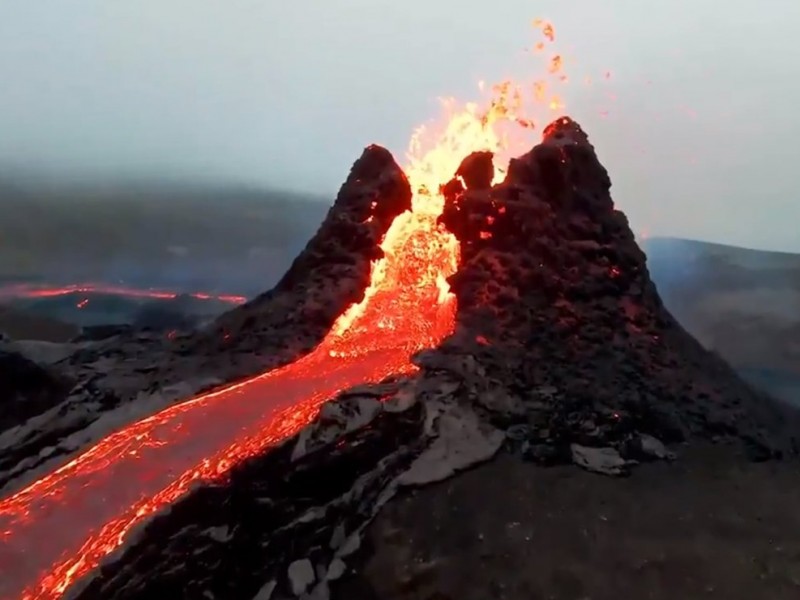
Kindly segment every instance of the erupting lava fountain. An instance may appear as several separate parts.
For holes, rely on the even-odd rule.
[[[452,178],[463,158],[475,151],[492,150],[500,162],[515,151],[513,133],[525,133],[524,149],[532,145],[528,135],[535,123],[521,114],[529,102],[546,110],[562,110],[560,99],[548,93],[548,86],[566,81],[560,56],[550,57],[547,78],[525,87],[507,82],[492,87],[491,102],[483,111],[473,104],[460,107],[446,100],[446,126],[431,132],[421,127],[413,136],[405,172],[413,193],[412,208],[396,217],[380,245],[384,256],[372,265],[371,280],[362,300],[340,315],[325,340],[310,354],[284,367],[189,400],[116,431],[85,452],[0,503],[0,598],[57,598],[125,542],[132,529],[186,493],[193,484],[219,478],[234,465],[297,432],[313,418],[320,404],[347,387],[415,370],[409,359],[415,351],[438,344],[453,331],[456,305],[447,282],[459,265],[459,241],[437,221],[445,203],[439,187]],[[544,40],[535,49],[539,50],[554,39],[551,25],[536,21]],[[504,175],[503,164],[497,164],[496,177]]]

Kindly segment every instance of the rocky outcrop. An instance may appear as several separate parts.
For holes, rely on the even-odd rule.
[[[39,413],[64,399],[71,386],[70,381],[54,371],[36,363],[20,353],[0,349],[0,421],[0,431],[16,425]]]
[[[308,351],[319,343],[336,319],[348,306],[361,300],[369,281],[372,262],[383,256],[379,244],[395,217],[411,207],[411,191],[403,172],[386,149],[373,145],[367,148],[355,164],[322,225],[274,288],[220,317],[211,331],[197,340],[198,345],[209,345],[219,352],[242,351],[251,352],[272,358],[276,352],[290,346],[292,355]]]
[[[490,189],[465,189],[451,186],[443,221],[462,243],[462,264],[450,283],[458,298],[458,333],[445,343],[442,352],[476,357],[490,379],[521,403],[516,413],[493,409],[495,419],[527,429],[524,448],[537,461],[570,460],[575,454],[572,445],[613,446],[623,454],[630,451],[630,438],[644,432],[671,443],[697,436],[706,438],[733,437],[743,440],[753,457],[765,458],[796,450],[791,425],[797,419],[743,383],[721,359],[703,349],[666,311],[649,276],[645,256],[636,243],[624,214],[616,209],[610,195],[610,180],[581,127],[566,117],[547,128],[543,142],[526,155],[511,161],[505,182]],[[472,156],[472,169],[485,169],[486,157]]]

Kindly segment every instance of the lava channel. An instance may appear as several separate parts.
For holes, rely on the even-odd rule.
[[[286,439],[314,419],[320,404],[348,387],[414,371],[409,356],[418,350],[436,345],[452,332],[455,321],[455,300],[446,282],[459,263],[459,242],[437,222],[445,203],[439,186],[452,178],[464,156],[487,149],[503,160],[514,150],[508,133],[496,127],[504,125],[520,126],[528,134],[534,122],[523,115],[523,87],[506,82],[493,87],[488,109],[481,111],[473,103],[459,109],[446,100],[447,125],[438,133],[421,127],[412,139],[406,173],[413,193],[412,210],[396,217],[381,244],[385,256],[373,264],[370,283],[361,302],[352,306],[336,320],[328,336],[313,352],[291,364],[173,406],[114,432],[86,451],[0,503],[0,598],[53,599],[61,597],[68,587],[97,567],[104,558],[122,546],[133,529],[184,495],[194,485],[220,478],[235,464]],[[542,82],[535,82],[533,104],[559,111],[561,103],[544,97]],[[496,178],[505,172],[496,165]],[[525,148],[532,141],[525,135]]]
[[[199,292],[185,293],[154,289],[140,289],[121,285],[95,284],[84,283],[49,287],[24,284],[13,284],[0,287],[0,298],[29,298],[27,299],[57,297],[75,294],[89,294],[119,296],[131,298],[172,300],[181,296],[187,296],[199,300],[212,300],[234,305],[243,304],[247,299],[243,296],[224,294],[215,294]]]

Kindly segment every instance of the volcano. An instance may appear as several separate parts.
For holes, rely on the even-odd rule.
[[[439,182],[434,171],[413,164],[404,172],[386,149],[370,146],[354,166],[326,220],[276,288],[222,316],[211,330],[174,343],[177,355],[257,355],[267,373],[182,402],[115,432],[76,458],[0,502],[3,543],[3,597],[56,598],[77,582],[70,595],[80,598],[149,598],[161,593],[187,598],[262,598],[328,594],[342,575],[366,524],[398,490],[439,480],[506,451],[543,465],[570,463],[607,475],[626,475],[642,460],[672,460],[678,444],[710,440],[736,443],[755,461],[796,454],[796,415],[742,383],[722,360],[704,350],[664,309],[624,215],[613,206],[608,176],[580,125],[565,116],[545,128],[542,143],[512,162],[500,178],[490,152],[471,152]],[[32,541],[48,535],[47,550]]]

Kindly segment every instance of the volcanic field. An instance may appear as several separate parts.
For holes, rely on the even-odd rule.
[[[60,377],[43,379],[34,415],[23,411],[0,437],[5,494],[0,504],[0,598],[151,598],[161,594],[179,598],[327,597],[345,572],[366,525],[398,491],[440,480],[503,452],[543,465],[573,464],[605,475],[626,475],[642,461],[675,459],[675,448],[712,441],[734,443],[752,460],[782,459],[796,454],[796,416],[743,383],[721,359],[705,351],[664,309],[624,215],[613,207],[609,178],[581,127],[564,116],[545,129],[542,142],[497,174],[491,152],[472,152],[446,177],[423,168],[402,170],[387,150],[371,145],[356,162],[323,224],[275,288],[221,316],[212,328],[156,343],[129,333],[82,348],[59,364]],[[110,413],[120,420],[111,435],[99,435]],[[213,390],[186,400],[186,383]]]

